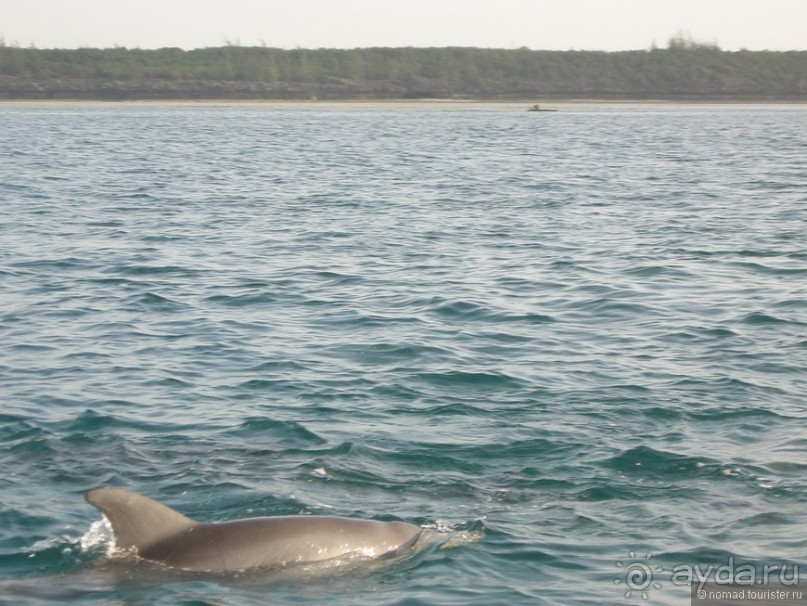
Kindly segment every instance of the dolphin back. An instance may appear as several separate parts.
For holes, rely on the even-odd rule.
[[[423,532],[420,527],[402,522],[386,522],[327,516],[284,516],[255,518],[217,523],[197,523],[170,508],[144,496],[116,488],[99,488],[85,493],[86,500],[102,511],[111,523],[115,535],[117,548],[133,551],[142,558],[186,570],[205,572],[229,572],[261,568],[270,569],[295,564],[308,564],[343,558],[352,561],[368,559],[390,559],[404,554],[413,547]]]
[[[164,540],[182,533],[195,526],[197,523],[168,507],[144,496],[116,488],[99,488],[86,492],[85,497],[87,502],[99,509],[106,517],[112,526],[115,536],[117,548],[127,550],[134,549],[141,553]]]

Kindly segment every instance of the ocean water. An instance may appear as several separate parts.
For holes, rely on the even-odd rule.
[[[685,567],[773,566],[807,575],[807,108],[662,106],[575,110],[546,114],[500,111],[336,111],[234,108],[118,108],[0,110],[0,604],[352,605],[689,604]],[[109,485],[141,492],[201,521],[217,521],[262,515],[321,514],[410,521],[458,537],[451,548],[427,550],[391,566],[304,579],[239,575],[225,579],[130,571],[107,557],[113,541],[83,491]]]

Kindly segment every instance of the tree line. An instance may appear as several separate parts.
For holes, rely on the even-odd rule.
[[[157,99],[232,99],[465,98],[494,99],[555,98],[764,99],[807,100],[807,51],[722,51],[715,45],[689,44],[685,40],[661,49],[612,52],[588,51],[542,51],[526,49],[428,48],[296,49],[230,46],[185,51],[176,47],[151,50],[121,48],[42,49],[0,45],[0,98]]]

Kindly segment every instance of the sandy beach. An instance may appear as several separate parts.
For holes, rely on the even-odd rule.
[[[234,100],[137,100],[117,101],[73,100],[0,100],[0,109],[221,109],[350,111],[406,110],[427,111],[526,111],[536,100],[510,100],[506,101],[425,99],[427,100],[360,100],[316,101]],[[744,110],[758,108],[789,110],[807,109],[807,103],[743,101],[729,102],[631,100],[627,101],[565,100],[561,101],[540,101],[542,108],[578,112],[591,111],[599,112],[612,111],[672,111],[684,108],[691,110],[704,109]]]

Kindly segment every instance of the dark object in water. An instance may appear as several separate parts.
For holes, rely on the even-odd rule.
[[[554,112],[558,110],[556,109],[551,109],[541,108],[539,104],[536,104],[530,107],[529,107],[527,111],[534,112]]]

